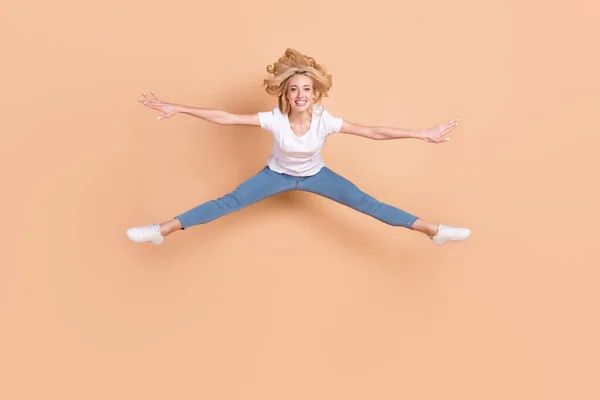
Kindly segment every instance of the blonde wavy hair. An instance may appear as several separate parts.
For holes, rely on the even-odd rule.
[[[263,85],[268,94],[277,96],[279,108],[283,114],[288,114],[291,108],[286,95],[290,78],[295,75],[299,74],[303,74],[311,78],[315,97],[313,101],[314,105],[320,105],[323,97],[327,97],[332,84],[332,75],[328,73],[324,67],[316,62],[314,58],[307,56],[292,48],[288,48],[283,55],[275,63],[268,65],[266,69],[268,73],[274,76],[264,80]]]

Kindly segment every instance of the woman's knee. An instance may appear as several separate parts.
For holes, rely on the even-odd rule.
[[[214,200],[214,201],[220,208],[224,209],[233,210],[237,210],[242,208],[246,206],[244,198],[242,191],[238,189],[226,194],[221,197]]]

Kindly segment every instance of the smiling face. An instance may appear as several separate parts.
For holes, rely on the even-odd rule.
[[[312,106],[315,95],[314,94],[313,82],[311,78],[302,74],[292,76],[288,81],[287,98],[291,107],[291,111],[295,113],[301,113],[307,111]]]

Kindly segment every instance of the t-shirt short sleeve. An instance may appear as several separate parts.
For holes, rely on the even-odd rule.
[[[338,117],[334,117],[329,111],[323,110],[322,116],[324,123],[325,131],[327,136],[336,133],[340,132],[343,121],[343,119]]]
[[[259,112],[258,115],[261,127],[261,128],[273,133],[275,129],[279,122],[279,118],[278,107],[270,111]]]

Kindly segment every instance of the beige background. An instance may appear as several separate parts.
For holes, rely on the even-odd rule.
[[[329,399],[598,399],[600,278],[598,151],[600,8],[592,0],[569,1],[568,8],[539,1],[500,2],[456,1],[397,2],[378,0],[353,4],[343,1],[270,2],[265,0],[224,2],[170,1],[3,1],[0,14],[1,81],[2,266],[0,280],[0,399]],[[325,64],[334,75],[334,88],[325,103],[333,114],[355,122],[418,129],[461,116],[463,122],[444,146],[404,140],[381,142],[341,135],[330,138],[323,154],[328,165],[376,197],[435,222],[472,227],[470,241],[436,248],[424,236],[388,225],[306,192],[282,194],[216,221],[172,236],[164,246],[134,245],[125,236],[126,228],[162,220],[229,191],[263,166],[270,148],[269,135],[260,129],[216,126],[182,114],[165,121],[136,101],[142,91],[153,89],[165,100],[238,112],[269,110],[276,104],[260,87],[268,66],[288,47],[298,48]]]

